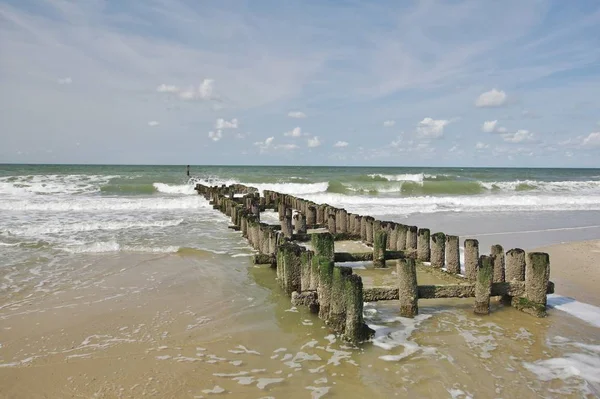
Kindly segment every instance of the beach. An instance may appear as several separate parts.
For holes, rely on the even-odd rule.
[[[0,293],[0,397],[197,398],[446,397],[450,398],[539,396],[550,397],[594,398],[600,395],[599,297],[594,288],[598,281],[600,206],[594,170],[583,176],[570,172],[539,172],[564,174],[561,181],[543,180],[526,193],[493,189],[494,182],[482,180],[491,188],[485,192],[422,195],[414,187],[426,190],[427,174],[450,175],[452,170],[426,171],[298,168],[291,170],[259,167],[248,173],[245,168],[196,167],[196,175],[189,181],[181,167],[30,167],[5,167],[0,178]],[[251,264],[252,250],[240,233],[228,228],[230,221],[192,189],[196,181],[217,184],[241,183],[289,193],[362,213],[458,235],[479,238],[482,254],[492,244],[548,252],[557,294],[549,296],[548,318],[538,319],[493,300],[490,316],[473,315],[473,299],[420,300],[417,318],[399,318],[397,301],[365,303],[364,319],[377,332],[372,341],[353,347],[332,334],[319,318],[300,307],[295,308],[276,282],[274,269]],[[378,187],[378,192],[340,193],[335,183],[331,193],[324,181],[345,181],[347,185]],[[394,270],[365,270],[357,269],[366,282],[387,278]],[[499,184],[507,190],[518,187],[519,173],[474,170],[462,174],[513,173],[513,180]],[[436,283],[435,277],[423,272],[418,277],[422,283]],[[340,243],[340,249],[357,248],[357,243]],[[576,188],[569,192],[552,190],[569,185]],[[411,192],[402,191],[403,177],[408,184]],[[275,213],[264,220],[277,221]],[[395,177],[370,178],[370,174]]]

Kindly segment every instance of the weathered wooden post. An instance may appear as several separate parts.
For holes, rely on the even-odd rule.
[[[418,314],[418,289],[416,271],[416,264],[414,259],[410,258],[397,260],[397,270],[399,289],[400,312],[400,316],[412,318]]]
[[[375,219],[373,217],[367,216],[365,217],[366,221],[366,243],[371,244],[373,243],[373,223]]]
[[[397,246],[398,236],[398,226],[396,223],[390,222],[389,234],[388,238],[389,244],[388,248],[392,251],[394,251],[398,250]]]
[[[305,215],[301,213],[297,213],[294,215],[295,229],[297,234],[306,234],[307,230],[307,220]]]
[[[493,257],[482,255],[479,260],[479,263],[477,271],[477,276],[475,286],[475,297],[474,314],[489,314],[490,308],[490,301],[493,273]]]
[[[336,234],[337,229],[336,224],[336,216],[335,212],[333,212],[328,214],[328,222],[327,227],[328,225],[328,231],[333,234]]]
[[[315,227],[317,223],[317,217],[316,219],[317,212],[316,207],[313,205],[308,205],[307,208],[306,219],[306,223],[308,228],[315,228]]]
[[[326,213],[326,209],[328,208],[328,204],[321,204],[317,206],[317,215],[316,213],[317,223],[320,225],[326,225],[328,220],[327,218],[328,216]]]
[[[448,272],[455,274],[461,274],[460,263],[460,258],[459,237],[454,235],[447,235],[446,238],[445,256],[447,265],[446,266]]]
[[[319,267],[319,282],[317,290],[320,308],[319,309],[319,318],[326,320],[328,319],[330,311],[331,297],[332,283],[334,266],[334,262],[327,259],[318,257],[317,259]]]
[[[345,286],[346,278],[352,274],[352,269],[349,267],[340,267],[336,266],[333,270],[332,285],[330,311],[327,323],[333,330],[339,333],[343,333],[345,329],[346,317],[346,310],[347,302]]]
[[[407,226],[406,245],[406,250],[413,252],[417,252],[417,232],[418,230],[417,226]]]
[[[339,221],[337,224],[337,232],[344,234],[348,233],[348,215],[346,210],[344,209],[337,209],[336,213],[338,217]]]
[[[278,275],[280,279],[280,284],[289,297],[293,291],[301,292],[301,254],[303,248],[293,243],[282,243],[278,248],[277,257],[278,258],[277,267]]]
[[[385,231],[380,228],[375,234],[373,245],[373,266],[376,268],[381,268],[386,267],[386,247],[387,235]]]
[[[465,277],[471,281],[475,281],[477,277],[477,271],[479,260],[479,244],[478,240],[474,239],[466,239],[464,242],[464,248],[465,270]]]
[[[291,239],[293,235],[292,216],[292,209],[288,207],[285,208],[285,213],[284,218],[281,225],[281,230],[286,238],[290,238]]]
[[[367,242],[367,220],[365,216],[359,216],[360,220],[360,237],[361,241],[366,242]]]
[[[549,255],[546,253],[535,252],[527,254],[527,259],[525,271],[525,298],[518,298],[513,306],[529,314],[539,317],[545,317],[546,313],[547,293],[550,271]]]
[[[431,266],[435,268],[441,268],[445,267],[445,257],[446,247],[445,249],[446,238],[445,234],[441,232],[437,232],[431,236]]]
[[[500,245],[492,245],[491,250],[491,254],[494,258],[494,263],[493,267],[494,269],[494,273],[493,282],[505,282],[505,259],[503,247]]]
[[[312,260],[314,253],[313,251],[307,251],[302,251],[301,256],[301,275],[300,288],[301,292],[317,289],[311,287],[312,281]]]
[[[407,236],[408,226],[402,224],[398,224],[396,225],[397,233],[397,250],[402,251],[407,249]]]
[[[426,228],[418,228],[417,247],[417,259],[423,262],[429,262],[431,257],[430,242],[430,230]]]
[[[506,254],[506,272],[505,279],[507,282],[516,281],[524,281],[525,279],[526,258],[524,249],[516,248],[509,250]]]
[[[334,236],[330,233],[315,233],[311,235],[311,245],[315,254],[315,258],[322,258],[327,260],[334,261],[335,252],[334,247]]]
[[[361,277],[355,274],[353,274],[346,277],[345,291],[347,300],[346,305],[346,324],[344,338],[352,342],[357,343],[370,338],[375,332],[364,323],[363,314],[363,286]]]

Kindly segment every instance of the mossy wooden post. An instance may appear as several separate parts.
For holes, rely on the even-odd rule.
[[[373,223],[375,219],[373,217],[367,216],[366,219],[366,243],[371,244],[373,243]]]
[[[503,247],[500,245],[492,245],[491,250],[491,254],[494,258],[494,265],[493,282],[505,282],[505,257]]]
[[[356,343],[369,339],[375,332],[364,323],[363,314],[363,286],[361,277],[355,274],[353,274],[346,277],[345,292],[347,300],[346,307],[346,323],[344,337],[347,340],[351,342]]]
[[[336,226],[336,214],[333,212],[328,214],[328,218],[327,227],[329,232],[335,235],[337,227]]]
[[[291,296],[291,293],[295,291],[300,292],[301,288],[301,255],[305,250],[304,248],[292,243],[284,243],[278,247],[278,253],[281,254],[282,266],[282,287],[288,296]]]
[[[406,245],[406,250],[416,253],[417,249],[417,233],[418,229],[417,226],[407,226]]]
[[[316,219],[317,212],[316,207],[313,205],[308,205],[307,208],[306,216],[306,220],[307,228],[314,228],[317,223],[317,217]]]
[[[349,267],[340,267],[336,266],[333,270],[330,311],[327,323],[336,333],[343,333],[345,329],[346,317],[346,307],[347,303],[345,285],[345,281],[348,276],[352,274],[352,269]]]
[[[373,266],[376,268],[381,268],[386,267],[386,247],[387,235],[385,231],[380,228],[375,234],[373,245]]]
[[[241,216],[240,221],[240,230],[242,234],[242,237],[247,238],[248,238],[248,230],[247,215],[245,211],[245,209]]]
[[[260,232],[261,236],[260,241],[260,252],[264,254],[270,254],[270,231],[271,231],[270,227],[266,224],[261,223],[260,228]]]
[[[281,230],[286,238],[292,238],[293,233],[292,218],[292,209],[290,208],[286,208],[285,211],[285,215],[281,225]]]
[[[474,239],[466,239],[464,242],[464,248],[465,270],[465,277],[471,281],[475,281],[477,277],[477,271],[479,260],[479,244],[478,240]]]
[[[300,291],[302,292],[306,291],[311,290],[312,278],[312,258],[315,252],[311,251],[302,251],[300,260],[301,266],[301,272]]]
[[[250,211],[255,217],[257,221],[260,221],[260,209],[258,201],[257,201],[253,199],[251,203]]]
[[[398,251],[402,251],[407,249],[407,236],[408,226],[402,224],[398,224],[396,225],[397,233],[397,249]]]
[[[328,260],[333,262],[335,254],[334,245],[334,236],[330,233],[315,233],[311,235],[311,245],[315,254],[315,257],[317,257]]]
[[[550,272],[550,263],[548,253],[535,252],[527,254],[526,260],[525,277],[525,297],[513,299],[513,306],[529,314],[539,317],[546,317],[547,290]]]
[[[429,262],[431,258],[430,241],[430,230],[426,228],[418,228],[417,247],[417,259],[423,262]]]
[[[485,314],[489,314],[490,310],[490,299],[493,275],[493,257],[482,255],[479,260],[477,272],[477,277],[475,283],[475,298],[474,313],[483,315]]]
[[[319,284],[317,290],[319,302],[319,317],[323,320],[327,320],[330,312],[331,296],[334,262],[328,259],[318,257],[319,271]]]
[[[431,235],[431,266],[435,268],[441,268],[445,267],[446,238],[445,233],[439,232]]]
[[[372,241],[374,242],[376,235],[378,231],[382,230],[382,222],[379,220],[375,220],[377,219],[373,220],[373,233],[372,231],[373,236]]]
[[[297,234],[306,234],[307,230],[307,222],[306,217],[304,214],[300,213],[296,213],[294,216],[294,220],[295,228]]]
[[[388,239],[389,243],[389,247],[388,247],[391,251],[395,251],[399,249],[397,248],[398,232],[398,226],[397,224],[392,222],[391,224],[390,222],[390,230]]]
[[[272,229],[269,229],[269,253],[274,255],[277,251],[277,246],[278,245],[277,238],[277,234],[279,233]]]
[[[460,263],[460,258],[459,237],[454,235],[447,235],[446,238],[445,256],[447,265],[446,266],[448,272],[455,274],[461,274]]]
[[[398,283],[400,307],[400,316],[412,318],[418,314],[418,290],[415,259],[407,258],[397,260],[397,267]]]

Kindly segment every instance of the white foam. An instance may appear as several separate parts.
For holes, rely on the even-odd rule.
[[[600,328],[600,308],[589,304],[579,302],[571,298],[562,296],[555,294],[551,294],[547,296],[547,305],[552,308],[560,310],[568,313],[596,327]]]
[[[242,183],[257,188],[261,193],[265,190],[269,190],[279,192],[279,193],[296,195],[303,194],[310,194],[317,193],[326,192],[329,184],[328,182],[320,182],[316,183],[259,183],[255,184],[251,183]]]
[[[140,228],[151,228],[156,227],[160,228],[178,226],[183,222],[183,219],[178,219],[174,220],[167,220],[147,222],[133,221],[92,221],[73,223],[68,224],[64,223],[57,223],[53,221],[49,223],[30,225],[24,229],[9,229],[8,232],[13,235],[36,236],[48,234],[69,233],[86,232],[98,230],[105,230],[110,231]]]
[[[179,247],[175,246],[155,247],[122,245],[113,241],[107,242],[97,242],[89,244],[65,247],[61,249],[67,252],[74,253],[96,253],[119,252],[130,252],[153,253],[175,253],[179,251]]]
[[[422,172],[417,174],[400,174],[396,175],[378,174],[370,174],[369,176],[373,178],[383,178],[390,182],[392,181],[401,182],[405,181],[416,182],[422,183],[425,176]]]
[[[195,186],[187,184],[183,185],[171,185],[163,183],[153,183],[154,188],[159,192],[163,193],[172,194],[198,195],[198,193],[194,190]]]

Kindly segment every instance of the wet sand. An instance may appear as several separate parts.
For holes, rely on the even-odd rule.
[[[122,398],[156,397],[163,398],[194,398],[227,397],[235,398],[406,397],[528,397],[534,394],[550,397],[595,397],[600,391],[598,377],[597,329],[563,312],[552,309],[547,319],[537,319],[495,302],[490,317],[474,316],[472,299],[419,301],[420,315],[414,319],[398,318],[397,301],[365,305],[365,320],[378,331],[375,340],[354,348],[336,339],[316,316],[291,306],[288,298],[280,292],[272,269],[252,266],[248,257],[235,257],[200,252],[193,254],[150,255],[120,254],[81,257],[79,266],[45,288],[34,281],[29,289],[0,301],[0,397],[15,398],[71,397]],[[393,278],[393,267],[385,270],[360,270],[366,281],[387,281]],[[424,284],[434,277],[421,274]]]
[[[577,299],[578,301],[600,306],[600,240],[585,241],[565,243],[537,248],[536,251],[546,252],[550,254],[551,268],[551,280],[556,283],[556,293]]]

